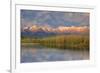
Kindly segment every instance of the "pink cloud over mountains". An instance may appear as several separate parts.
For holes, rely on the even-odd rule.
[[[83,33],[88,32],[89,32],[89,27],[87,26],[59,26],[55,28],[50,26],[51,25],[38,26],[39,25],[34,25],[29,27],[25,27],[24,26],[23,31],[28,30],[32,32],[42,31],[49,32],[63,33],[67,33],[68,32],[72,33],[77,32],[85,32]]]

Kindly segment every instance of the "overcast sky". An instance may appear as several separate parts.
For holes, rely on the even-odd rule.
[[[25,26],[29,26],[36,25],[43,26],[48,25],[52,27],[65,26],[89,26],[89,13],[74,12],[62,12],[58,11],[60,12],[56,11],[46,11],[32,10],[21,10],[21,24],[22,28]]]

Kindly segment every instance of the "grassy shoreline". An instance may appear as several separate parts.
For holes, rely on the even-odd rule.
[[[22,38],[21,41],[22,46],[33,46],[37,44],[38,44],[45,47],[51,48],[66,49],[81,50],[89,50],[89,36],[84,36],[86,35],[82,36],[84,35],[62,35],[60,36],[56,36],[41,38],[36,39],[34,38]]]

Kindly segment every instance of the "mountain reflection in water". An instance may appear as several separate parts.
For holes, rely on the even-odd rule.
[[[78,51],[76,50],[72,50],[66,49],[64,50],[60,49],[62,50],[58,49],[50,48],[42,47],[38,45],[35,46],[35,45],[31,47],[23,47],[22,45],[21,50],[21,63],[26,63],[37,62],[41,62],[56,61],[64,61],[79,60],[85,60],[89,59],[89,51],[85,50],[81,51],[82,50]]]

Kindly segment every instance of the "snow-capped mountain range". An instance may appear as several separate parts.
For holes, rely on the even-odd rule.
[[[25,27],[21,30],[24,32],[25,32],[29,31],[34,33],[35,32],[41,31],[48,32],[53,32],[60,33],[64,33],[71,32],[69,33],[76,32],[88,32],[89,31],[89,27],[87,26],[67,26],[69,27],[65,26],[59,26],[55,28],[48,25],[42,26],[34,25],[29,27]]]
[[[64,34],[74,34],[87,33],[89,32],[89,27],[87,26],[67,26],[69,27],[65,26],[59,26],[55,28],[50,26],[50,25],[41,26],[35,25],[32,26],[28,27],[30,26],[25,27],[22,29],[21,30],[21,34],[25,36],[47,36],[51,35]]]

